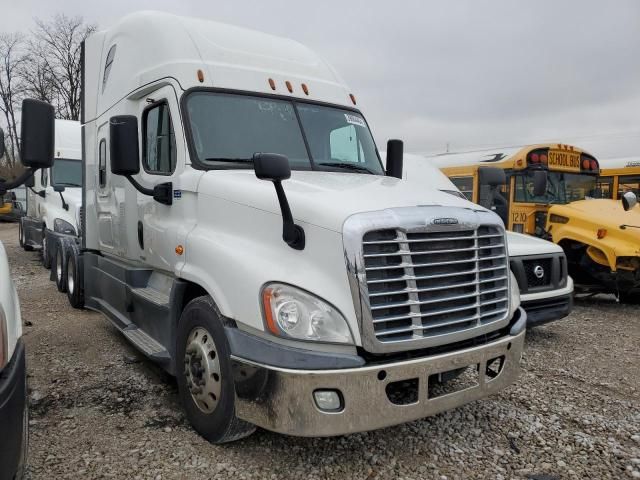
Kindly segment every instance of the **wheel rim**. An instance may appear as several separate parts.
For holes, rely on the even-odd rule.
[[[184,372],[186,383],[195,404],[205,414],[212,413],[216,408],[220,398],[221,386],[221,373],[217,350],[211,334],[204,327],[196,327],[191,332],[187,340],[184,362],[185,368]]]
[[[62,272],[63,268],[62,261],[63,263],[62,254],[59,250],[58,252],[56,262],[56,274],[58,281],[62,281]]]
[[[47,248],[47,244],[46,235],[43,234],[42,247],[43,249],[42,254],[43,258],[43,262],[46,263],[47,259],[47,252],[48,252]]]
[[[72,267],[71,262],[67,265],[67,289],[70,294],[73,294],[74,290],[74,268],[69,268]]]

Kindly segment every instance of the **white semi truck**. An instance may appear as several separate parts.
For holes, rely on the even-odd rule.
[[[62,238],[78,238],[80,230],[80,216],[82,201],[82,166],[81,135],[80,122],[56,119],[55,124],[54,162],[52,168],[40,169],[28,186],[26,202],[26,214],[19,220],[19,243],[26,250],[41,250],[44,268],[50,268],[55,259],[56,264],[52,276],[61,291],[65,290],[65,278],[63,270]]]
[[[19,299],[11,277],[7,254],[0,241],[0,475],[0,480],[20,480],[24,477],[27,454],[28,432],[27,381],[25,358],[25,347],[22,337],[22,323]],[[0,181],[0,199],[9,190],[17,188],[30,179],[39,168],[48,168],[52,163],[53,138],[50,131],[31,130],[29,124],[53,122],[53,108],[40,102],[25,99],[21,108],[22,122],[21,134],[22,156],[21,160],[26,167],[26,171],[13,181]],[[5,154],[4,133],[0,128],[0,159]]]
[[[256,425],[273,431],[302,436],[328,436],[375,429],[428,416],[498,392],[517,378],[526,328],[526,313],[520,308],[518,285],[510,273],[503,224],[494,213],[458,197],[401,180],[402,142],[389,141],[386,173],[364,116],[356,106],[356,98],[328,64],[304,46],[289,40],[217,23],[150,12],[129,15],[109,29],[92,35],[84,42],[82,113],[84,185],[81,247],[70,244],[66,253],[67,293],[72,304],[104,313],[141,352],[176,376],[182,402],[193,428],[212,442],[227,442],[250,434]],[[443,395],[436,387],[466,368],[470,383]],[[54,126],[41,121],[38,128],[50,131]]]
[[[564,318],[569,315],[573,307],[574,282],[568,274],[567,260],[562,248],[551,242],[527,235],[507,231],[507,244],[511,269],[519,285],[521,305],[527,313],[527,327],[533,327]],[[427,158],[414,154],[405,154],[403,160],[403,179],[431,188],[435,188],[461,197],[465,197],[447,176]],[[495,174],[504,176],[503,170],[495,169]]]

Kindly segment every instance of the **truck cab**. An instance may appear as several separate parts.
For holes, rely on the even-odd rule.
[[[40,250],[42,254],[42,261],[45,268],[50,268],[57,254],[59,239],[69,237],[77,238],[80,231],[80,209],[82,201],[81,131],[79,122],[75,121],[55,119],[55,130],[54,161],[52,168],[41,169],[33,177],[33,185],[29,185],[26,197],[26,211],[19,224],[19,243],[26,250]],[[61,270],[56,268],[55,274],[63,275]]]
[[[330,436],[375,429],[432,415],[501,390],[517,379],[527,316],[520,307],[517,281],[510,275],[504,228],[495,213],[433,188],[416,187],[401,179],[402,142],[389,141],[386,171],[355,96],[330,65],[298,42],[222,24],[152,12],[128,15],[108,30],[92,34],[84,43],[82,120],[84,183],[81,246],[67,250],[67,293],[72,305],[99,311],[109,318],[138,349],[177,377],[181,400],[192,426],[210,442],[227,442],[246,436],[257,426],[296,436]],[[442,396],[434,387],[461,369],[473,377],[468,387]]]

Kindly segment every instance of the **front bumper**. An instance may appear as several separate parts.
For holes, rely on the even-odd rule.
[[[573,292],[574,286],[571,277],[568,277],[567,285],[561,289],[551,291],[521,295],[521,306],[527,313],[527,327],[531,327],[538,326],[553,321],[559,320],[569,315],[573,308]]]
[[[357,368],[325,370],[303,370],[273,367],[233,356],[234,375],[236,384],[236,413],[240,418],[271,431],[298,436],[334,436],[382,428],[422,418],[452,409],[502,390],[517,378],[525,335],[526,313],[519,308],[519,318],[508,335],[483,345],[428,357],[383,364],[367,365]],[[428,396],[428,379],[432,375],[478,365],[477,385],[434,398]],[[392,403],[387,394],[388,383],[415,379],[418,383],[417,401],[407,405]],[[313,393],[317,390],[333,390],[339,392],[342,402],[341,411],[322,411],[316,406]],[[493,379],[486,372],[488,363],[502,357],[502,368]]]
[[[14,479],[17,472],[24,464],[24,457],[26,453],[26,440],[27,436],[25,414],[27,406],[26,395],[26,376],[24,343],[18,341],[13,357],[9,363],[0,373],[0,480]]]

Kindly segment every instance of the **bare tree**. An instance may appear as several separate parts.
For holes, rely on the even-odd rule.
[[[24,45],[24,38],[22,34],[18,33],[0,34],[0,111],[3,115],[6,123],[9,140],[9,151],[7,157],[7,162],[11,167],[15,164],[15,160],[20,157],[20,147],[18,134],[17,115],[19,111],[23,93],[23,88],[19,79],[18,73],[22,67],[25,61],[25,57],[23,49]]]
[[[49,21],[35,19],[36,25],[30,45],[30,59],[36,63],[30,66],[31,78],[29,89],[38,97],[52,102],[57,108],[57,115],[61,118],[78,120],[80,115],[81,75],[80,55],[82,41],[96,29],[95,25],[85,24],[82,17],[68,17],[63,14],[59,14]]]

